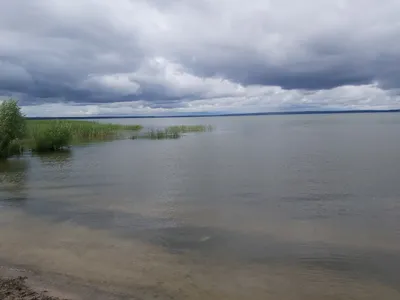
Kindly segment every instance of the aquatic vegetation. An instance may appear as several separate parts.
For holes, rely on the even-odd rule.
[[[130,138],[133,139],[150,139],[154,140],[169,139],[177,139],[181,137],[181,133],[174,131],[170,131],[167,129],[151,129],[146,132],[135,135]]]
[[[197,132],[202,132],[211,131],[213,128],[209,125],[176,125],[172,126],[169,126],[163,129],[150,129],[146,132],[142,133],[140,132],[130,138],[133,139],[150,139],[154,140],[169,139],[177,139],[181,137],[184,133]]]
[[[16,100],[11,99],[4,101],[0,104],[0,159],[5,159],[13,155],[18,154],[21,152],[20,142],[19,141],[25,134],[26,127],[25,118],[20,109]]]
[[[102,140],[114,138],[124,131],[138,131],[142,129],[142,125],[125,125],[117,124],[101,123],[93,121],[69,120],[28,120],[28,129],[39,130],[49,129],[56,124],[60,126],[67,127],[70,134],[73,142],[79,141]]]
[[[170,126],[166,128],[170,131],[172,131],[181,133],[198,132],[203,132],[212,131],[213,127],[210,125],[176,125],[174,126]]]
[[[27,138],[29,147],[32,151],[43,152],[54,151],[58,151],[67,147],[72,144],[84,142],[108,140],[118,138],[124,131],[137,131],[143,128],[139,125],[125,125],[101,123],[90,121],[64,120],[28,120],[27,124],[28,130],[28,134]]]
[[[54,120],[54,121],[43,124],[37,125],[36,123],[33,127],[28,121],[29,142],[28,142],[30,150],[37,152],[41,152],[58,151],[67,147],[70,145],[72,138],[72,132],[70,124],[58,120]]]
[[[22,155],[25,149],[35,152],[51,152],[64,150],[74,144],[84,143],[89,142],[111,140],[119,138],[126,138],[130,135],[132,139],[150,139],[154,140],[169,139],[177,139],[186,133],[191,133],[211,131],[213,128],[209,125],[175,125],[160,129],[151,129],[146,132],[142,132],[142,125],[129,125],[102,123],[93,121],[49,119],[45,120],[27,120],[21,112],[16,100],[3,101],[0,105],[0,159],[4,159],[14,155]],[[132,131],[135,132],[132,137]]]

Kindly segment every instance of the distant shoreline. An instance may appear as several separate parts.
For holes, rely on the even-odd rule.
[[[122,116],[90,116],[68,117],[27,117],[27,119],[38,120],[63,119],[77,119],[75,120],[84,119],[138,119],[161,118],[193,118],[216,117],[226,117],[249,116],[257,116],[280,115],[306,115],[319,114],[317,115],[326,114],[351,114],[374,113],[399,113],[400,109],[392,109],[388,110],[346,110],[324,111],[303,111],[281,112],[270,112],[248,113],[238,113],[202,114],[196,114],[174,115],[146,115],[140,116],[136,115]]]

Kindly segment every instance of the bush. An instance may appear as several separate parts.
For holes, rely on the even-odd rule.
[[[72,137],[70,125],[69,127],[68,123],[58,121],[54,121],[45,126],[37,127],[31,132],[32,138],[32,143],[31,147],[32,151],[41,152],[58,151],[70,145]]]
[[[24,137],[26,129],[25,117],[21,112],[20,108],[17,101],[10,99],[11,100],[3,101],[0,105],[0,159],[5,159],[15,154],[21,154],[21,147],[20,139]]]

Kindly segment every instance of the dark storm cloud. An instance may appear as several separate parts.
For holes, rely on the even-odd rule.
[[[210,59],[210,56],[205,56],[193,62],[187,56],[184,60],[185,65],[189,66],[192,71],[202,76],[221,76],[244,85],[268,85],[279,86],[285,89],[308,89],[312,90],[329,89],[345,85],[363,85],[378,81],[383,88],[388,89],[400,87],[400,52],[395,52],[391,49],[386,49],[372,40],[366,45],[357,45],[353,40],[334,38],[328,41],[326,36],[319,36],[316,38],[304,41],[293,47],[281,62],[277,63],[273,58],[265,59],[264,53],[257,53],[252,49],[217,48],[216,53],[220,53],[218,59]],[[295,51],[306,52],[300,55]],[[400,50],[400,44],[394,48]],[[229,53],[225,59],[224,55],[225,52]],[[398,32],[400,36],[400,27]]]
[[[206,65],[201,66],[197,65],[190,67],[197,72],[201,76],[222,76],[230,80],[246,86],[251,85],[279,86],[285,89],[303,89],[310,90],[329,89],[345,85],[360,85],[369,84],[377,78],[381,79],[383,83],[387,83],[386,88],[397,87],[396,82],[393,82],[391,76],[386,77],[382,76],[381,77],[368,70],[363,70],[363,67],[358,68],[354,62],[350,62],[318,70],[312,70],[312,67],[300,67],[296,64],[285,66],[281,66],[277,67],[268,65],[264,65],[256,61],[248,60],[235,66],[227,65],[211,65],[207,67]]]
[[[400,2],[391,0],[376,1],[372,0],[336,1],[253,0],[246,3],[237,0],[195,1],[122,0],[118,2],[77,0],[65,1],[58,0],[14,1],[0,0],[0,96],[18,95],[23,105],[46,103],[106,104],[116,102],[146,101],[148,108],[169,108],[194,105],[216,105],[221,101],[221,105],[240,106],[244,99],[252,105],[270,105],[267,100],[277,93],[275,87],[280,87],[282,99],[292,99],[294,106],[328,104],[295,91],[307,90],[315,92],[349,86],[360,86],[360,93],[374,93],[366,96],[377,100],[380,93],[362,87],[373,84],[389,97],[395,97],[392,91],[400,88],[400,27],[397,22],[400,11]],[[331,99],[332,106],[358,105],[361,95],[354,98],[333,92],[338,99]],[[273,105],[286,107],[289,103],[280,103],[278,98]],[[390,105],[390,100],[385,98],[385,105]],[[399,102],[394,98],[393,106]]]

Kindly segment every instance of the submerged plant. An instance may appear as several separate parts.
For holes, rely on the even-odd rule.
[[[213,129],[211,125],[174,125],[176,126],[171,126],[167,127],[168,130],[177,132],[182,133],[197,132],[201,132],[212,131],[212,129]]]
[[[144,133],[131,136],[131,139],[141,139],[139,138],[148,139],[158,140],[165,139],[177,139],[181,137],[184,133],[197,132],[202,132],[211,131],[213,128],[209,125],[176,125],[172,126],[169,126],[163,129],[151,129]]]
[[[156,130],[152,129],[145,133],[146,134],[139,136],[142,138],[147,138],[155,140],[168,139],[177,139],[181,137],[181,136],[178,132],[174,132],[170,131],[167,129],[162,130],[160,129]]]

